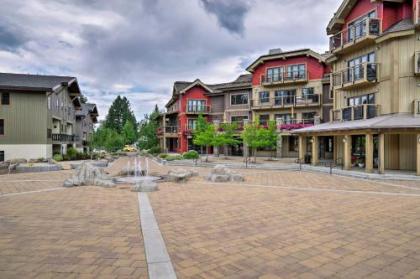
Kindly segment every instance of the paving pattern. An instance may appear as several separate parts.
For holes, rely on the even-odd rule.
[[[237,170],[247,176],[244,184],[209,184],[202,179],[210,169],[198,168],[200,175],[186,184],[161,183],[159,192],[150,193],[149,198],[178,278],[420,278],[420,186],[418,182],[364,180],[316,173],[285,171]],[[105,189],[98,187],[79,187],[55,191],[72,172],[61,172],[4,175],[0,176],[0,278],[148,278],[147,266],[140,226],[137,194],[129,191],[124,187]],[[112,165],[107,171],[114,175],[132,159],[123,157]],[[161,166],[150,161],[150,172],[162,174],[174,167]],[[40,190],[52,190],[47,192],[27,193]]]

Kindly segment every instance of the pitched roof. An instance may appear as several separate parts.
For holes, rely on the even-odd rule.
[[[310,56],[314,58],[319,60],[321,62],[325,62],[325,57],[320,54],[310,49],[306,48],[307,49],[301,49],[289,51],[285,51],[285,52],[278,51],[264,55],[263,55],[258,58],[249,66],[248,66],[246,70],[250,72],[253,72],[257,66],[267,61],[279,59],[286,59],[291,57],[304,56],[302,55]]]
[[[88,103],[84,103],[86,104],[81,104],[81,109],[76,111],[76,117],[85,117],[89,114],[96,124],[97,120],[96,117],[98,116],[98,112],[97,109],[96,104]]]
[[[0,89],[13,90],[43,91],[54,91],[55,89],[65,85],[69,87],[73,93],[80,93],[80,90],[77,81],[76,77],[64,76],[35,75],[27,74],[0,73]]]
[[[351,11],[354,6],[357,2],[359,0],[343,0],[343,1],[337,10],[334,14],[334,15],[329,22],[327,28],[327,34],[330,35],[337,33],[341,28],[344,23],[344,20]]]
[[[208,85],[216,91],[214,92],[222,92],[225,90],[231,90],[247,88],[247,87],[251,88],[252,74],[242,74],[235,80],[231,82],[225,83],[216,84]]]
[[[413,29],[415,26],[413,23],[412,19],[408,18],[406,19],[404,19],[398,22],[389,28],[384,32],[383,31],[382,35],[385,35],[390,33],[404,31]]]
[[[379,116],[371,119],[350,121],[336,122],[325,123],[309,127],[296,130],[293,133],[299,134],[324,132],[343,131],[353,130],[370,129],[402,129],[411,128],[420,129],[420,117],[415,117],[411,114],[398,113],[396,114],[391,114]]]

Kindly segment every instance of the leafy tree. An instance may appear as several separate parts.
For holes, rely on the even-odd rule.
[[[80,101],[82,104],[86,104],[88,101],[87,97],[83,95],[80,96]]]
[[[146,114],[144,118],[140,123],[139,132],[139,140],[138,145],[140,149],[146,149],[157,148],[159,145],[159,140],[156,132],[159,126],[160,114],[157,104],[153,111],[150,115]]]
[[[111,152],[119,150],[123,148],[124,144],[124,137],[120,134],[114,130],[101,126],[95,131],[93,135],[92,146],[95,148],[100,149],[104,149],[107,151]]]
[[[210,125],[207,121],[202,114],[200,114],[197,119],[196,126],[193,132],[193,143],[196,145],[200,146],[202,155],[203,153],[203,148],[209,146],[209,141],[205,138],[209,135],[210,131],[211,130],[208,130]]]
[[[137,138],[137,134],[132,122],[128,121],[127,120],[123,127],[123,135],[125,143],[126,144],[132,144],[136,142]]]
[[[117,131],[118,133],[122,133],[123,127],[127,121],[130,121],[133,125],[136,130],[137,128],[137,124],[136,119],[132,110],[130,104],[129,100],[125,97],[118,96],[113,102],[110,108],[107,116],[105,122],[105,127]]]
[[[258,119],[256,119],[255,122],[247,124],[241,136],[243,140],[252,150],[254,158],[254,162],[256,162],[256,157],[257,149],[262,148],[270,148],[274,149],[277,144],[277,140],[278,134],[277,136],[276,125],[274,121],[270,121],[267,128],[263,127],[258,124]]]
[[[221,131],[216,131],[216,133],[213,138],[211,145],[215,147],[218,147],[218,151],[222,146],[229,146],[238,144],[239,142],[234,136],[237,128],[237,124],[235,123],[223,123],[220,125]]]

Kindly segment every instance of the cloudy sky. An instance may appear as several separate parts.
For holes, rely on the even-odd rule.
[[[97,103],[103,117],[113,99],[119,94],[127,96],[131,102],[136,116],[140,119],[157,103],[161,108],[170,97],[172,85],[175,80],[193,80],[198,77],[205,82],[211,83],[229,81],[241,74],[249,63],[272,48],[287,50],[306,47],[322,52],[329,47],[325,29],[329,19],[340,4],[340,0],[143,0],[0,0],[2,14],[0,18],[0,72],[66,75],[76,76],[84,93],[90,101]]]

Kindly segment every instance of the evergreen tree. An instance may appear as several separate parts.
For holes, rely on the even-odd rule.
[[[110,108],[107,116],[105,122],[105,127],[112,129],[118,132],[118,133],[122,133],[123,127],[127,121],[130,121],[135,129],[137,129],[137,124],[136,119],[132,110],[131,109],[130,103],[126,97],[117,96],[117,97],[112,104]]]
[[[135,129],[131,121],[126,121],[126,122],[123,127],[123,135],[125,143],[126,144],[130,144],[130,145],[135,143],[137,139],[137,134]]]
[[[159,126],[160,114],[157,104],[155,107],[153,111],[150,115],[146,114],[144,118],[139,125],[139,141],[138,145],[140,149],[146,149],[157,148],[159,145],[159,140],[157,136],[156,132]]]

